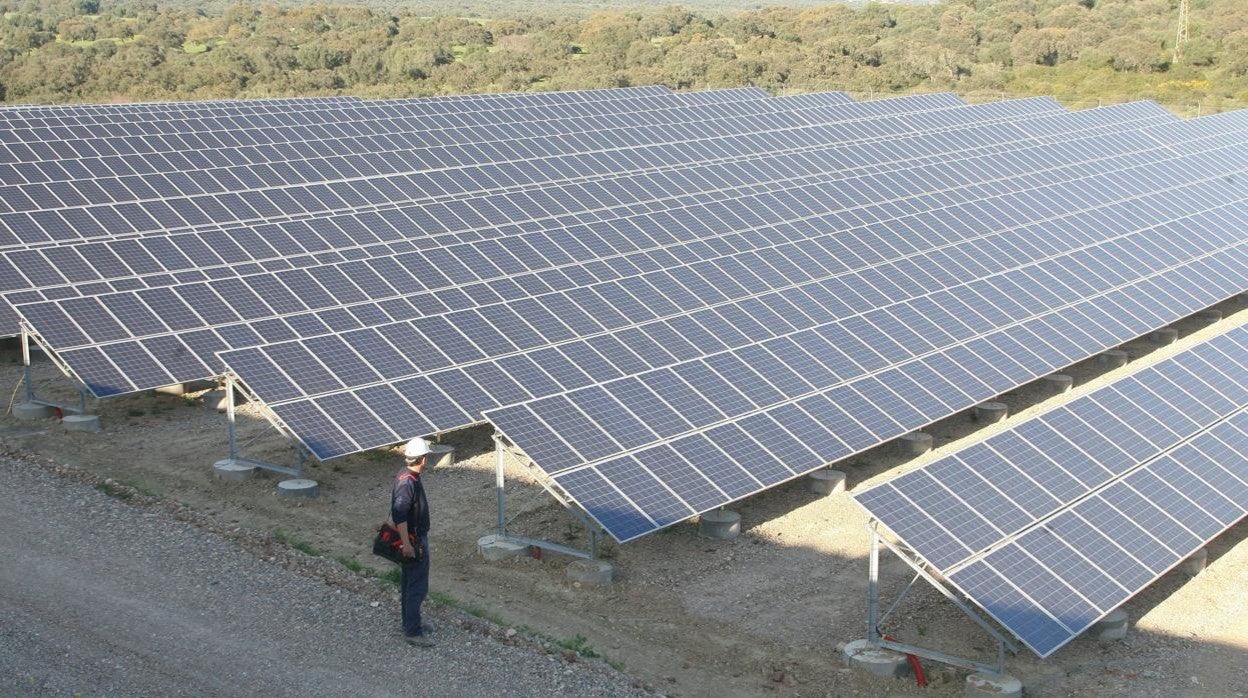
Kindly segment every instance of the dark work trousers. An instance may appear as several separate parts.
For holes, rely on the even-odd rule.
[[[404,632],[408,636],[418,636],[423,634],[421,614],[421,606],[428,593],[428,578],[430,566],[430,553],[427,537],[421,539],[421,556],[419,562],[409,562],[401,564],[401,603]]]

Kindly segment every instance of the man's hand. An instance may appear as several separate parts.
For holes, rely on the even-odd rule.
[[[404,538],[402,542],[402,553],[404,557],[409,558],[415,558],[415,553],[414,548],[409,539]]]

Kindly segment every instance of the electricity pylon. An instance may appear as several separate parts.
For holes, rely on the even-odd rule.
[[[1180,0],[1179,9],[1179,18],[1174,51],[1173,62],[1177,63],[1181,57],[1183,44],[1190,38],[1190,0]]]

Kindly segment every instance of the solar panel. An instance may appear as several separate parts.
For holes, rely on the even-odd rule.
[[[742,99],[771,99],[771,94],[759,87],[746,87],[716,90],[708,90],[688,92],[674,92],[673,95],[680,101],[691,104],[713,104],[725,101],[732,101]],[[853,102],[843,93],[830,93],[837,95],[834,103],[842,103]]]
[[[1248,513],[1248,386],[1248,328],[1241,326],[918,469],[854,495],[854,499],[966,595],[1043,658],[1050,655]]]
[[[689,122],[714,116],[696,111],[732,113],[731,103],[678,111],[674,97],[612,101],[593,111],[583,102],[556,113],[550,108],[502,108],[471,114],[424,115],[406,108],[380,109],[374,106],[316,112],[319,118],[266,115],[265,119],[200,119],[161,124],[159,129],[144,123],[127,132],[114,125],[0,132],[0,185],[0,192],[15,210],[31,210],[18,202],[29,200],[44,210],[81,206],[90,203],[120,203],[160,197],[173,198],[187,194],[255,189],[274,184],[299,184],[398,171],[393,165],[375,161],[379,157],[400,158],[409,151],[591,133],[607,128]],[[740,112],[759,114],[781,111],[783,107],[756,100],[757,106]],[[185,174],[201,170],[204,177],[191,181]]]
[[[470,130],[467,142],[444,145],[419,144],[372,158],[327,157],[278,164],[242,165],[210,171],[211,177],[193,177],[174,171],[75,180],[66,185],[40,183],[0,187],[6,207],[0,210],[0,248],[135,234],[166,234],[172,230],[227,224],[236,221],[319,215],[334,211],[491,189],[636,170],[640,167],[672,167],[722,157],[817,146],[853,138],[861,131],[846,121],[865,116],[861,107],[848,105],[726,118],[716,122],[713,129],[680,119],[702,119],[704,107],[690,107],[665,114],[678,122],[642,128],[630,125],[577,133],[578,128],[603,126],[595,120],[569,119],[552,132],[533,135],[503,133],[487,144]],[[876,124],[897,136],[921,130],[903,115]],[[1057,109],[1051,101],[1037,100],[1021,105],[1042,112]],[[966,114],[993,109],[1020,109],[1020,104],[1003,107],[983,106]],[[616,140],[626,131],[629,145],[622,149]],[[917,98],[907,98],[906,104],[922,104]],[[948,114],[943,120],[957,120],[958,115]]]
[[[231,317],[237,324],[240,316],[247,320],[247,331],[242,334],[244,342],[257,343],[255,338],[271,336],[275,326],[273,319],[273,311],[264,309],[259,297],[266,298],[273,308],[287,315],[285,326],[278,322],[281,327],[297,327],[296,320],[288,314],[298,310],[305,310],[316,302],[308,291],[290,283],[291,276],[278,273],[276,282],[267,282],[262,286],[254,279],[248,279],[245,286],[231,280],[173,287],[172,291],[182,298],[159,293],[161,300],[152,294],[127,293],[125,298],[105,296],[99,299],[103,305],[73,301],[59,302],[60,310],[30,307],[28,316],[39,316],[42,320],[35,322],[45,340],[58,348],[75,369],[79,367],[74,361],[80,356],[88,357],[89,366],[104,367],[107,376],[115,378],[118,373],[97,360],[96,349],[83,354],[72,351],[75,347],[121,339],[115,325],[100,327],[97,319],[101,317],[116,317],[133,332],[140,334],[146,332],[149,340],[153,333],[170,333],[182,336],[173,339],[167,346],[180,347],[172,354],[178,358],[179,365],[198,373],[204,371],[203,365],[217,365],[211,352],[233,346],[246,346],[232,343],[222,335],[198,345],[196,336],[186,337],[187,331],[205,330],[196,334],[203,335],[216,324],[219,334],[223,329],[224,317]],[[337,329],[349,330],[360,327],[362,311],[370,310],[372,317],[390,320],[395,312],[393,302],[405,305],[407,316],[413,316],[413,308],[425,304],[421,297],[445,310],[449,288],[442,291],[429,291],[417,296],[412,294],[423,286],[407,287],[398,284],[398,277],[404,274],[402,265],[395,267],[392,259],[379,260],[375,268],[375,272],[366,277],[353,276],[367,292],[363,293],[337,271],[333,277],[318,276],[306,280],[314,286],[321,285],[331,290],[344,288],[358,296],[350,309],[351,314],[337,319],[353,323],[349,326],[338,325]],[[523,284],[527,275],[535,281],[540,280],[540,267],[524,264],[517,260],[514,267],[509,267],[498,258],[499,251],[505,253],[506,247],[491,247],[485,244],[465,243],[447,248],[448,254],[442,257],[435,256],[436,249],[428,247],[420,254],[406,255],[411,260],[425,264],[434,263],[437,268],[452,275],[451,266],[458,260],[477,260],[471,267],[496,269],[493,273],[497,281],[512,289],[510,300],[518,300],[523,290],[517,283]],[[527,323],[534,323],[548,335],[560,322],[546,315],[550,312],[534,302],[520,306],[520,318],[509,314],[499,315],[492,309],[483,310],[492,323],[516,331]],[[121,383],[122,388],[138,389],[140,377],[166,383],[194,379],[189,375],[182,375],[157,368],[149,362],[142,362],[140,374],[123,370],[121,374],[131,384]],[[220,308],[202,323],[184,319],[169,319],[167,330],[153,315],[167,314],[165,308],[173,307]],[[67,329],[75,326],[73,322],[56,321],[62,312],[70,319],[83,315],[90,316],[91,320],[84,319],[79,322],[94,322],[99,335],[83,334],[73,329],[70,334],[58,333],[57,328]],[[690,234],[685,236],[686,247],[696,252],[697,248],[688,245],[696,235],[712,239],[724,232],[713,228],[697,228],[697,221],[685,216],[682,224],[673,219],[672,223],[690,226]],[[540,244],[535,242],[532,250],[542,249],[547,258],[539,257],[545,266],[549,266],[552,252],[550,246],[553,240],[543,230],[533,230],[516,238],[547,241]],[[654,214],[632,216],[641,223],[631,224],[628,229],[598,228],[605,231],[614,231],[616,245],[621,244],[620,231],[650,229],[652,235],[659,235],[653,225],[646,226],[645,221],[654,220]],[[732,208],[740,205],[739,192],[727,191],[720,198],[728,207],[715,214],[709,208],[706,218],[732,215]],[[313,317],[304,318],[314,328],[304,334],[319,334],[325,332],[327,326],[321,319],[328,320],[330,327],[336,322],[319,312],[320,319]],[[349,273],[354,269],[362,273],[369,268],[367,260],[342,263],[336,267]],[[107,384],[93,379],[93,373],[78,374],[97,390],[108,391]],[[127,342],[131,346],[117,347],[129,357],[136,352],[144,353],[137,342]],[[352,302],[352,296],[333,298],[322,292],[323,304]],[[643,293],[648,286],[643,280],[641,287],[624,282],[630,293]],[[501,299],[496,291],[490,290],[490,296],[482,296],[478,305]],[[470,296],[486,292],[486,287],[480,285],[475,292],[470,285],[466,290]],[[606,254],[618,253],[617,249],[603,242],[602,249]],[[657,238],[653,242],[670,247],[674,239]],[[603,224],[611,220],[599,212],[596,223]],[[578,234],[579,239],[588,241],[589,230],[583,230]],[[842,145],[834,151],[841,156],[850,151]],[[563,223],[556,219],[547,222],[556,228],[546,228],[552,231]],[[593,263],[584,262],[587,275],[594,269]],[[938,187],[939,177],[933,175],[926,178]],[[570,279],[571,268],[565,267],[560,273]],[[482,319],[468,324],[471,329],[481,326]],[[677,249],[668,249],[665,254],[686,254]],[[634,247],[639,264],[644,252]],[[490,258],[497,260],[503,268],[494,268]],[[947,161],[947,155],[939,155],[932,159]],[[816,178],[826,185],[828,175]],[[374,307],[369,309],[362,305],[365,299]],[[315,276],[318,271],[313,267],[305,268]],[[463,313],[453,317],[459,324]],[[683,275],[687,280],[683,283],[692,283],[687,274]],[[575,239],[567,238],[565,242],[570,245]],[[495,284],[497,288],[506,294],[506,289]],[[388,286],[386,281],[396,283],[395,287]],[[167,350],[161,352],[161,357],[170,354]],[[520,270],[527,271],[526,275],[517,275]],[[254,313],[248,308],[261,308]],[[473,277],[473,281],[480,283],[479,277]],[[992,176],[999,176],[1001,172],[997,170]],[[189,311],[182,310],[180,315],[186,315]],[[140,342],[150,347],[148,340]],[[652,265],[657,261],[650,259],[648,263]],[[1096,150],[1084,148],[1086,153]],[[230,307],[237,314],[232,317]],[[198,363],[189,357],[199,358]],[[747,226],[743,220],[738,225]],[[835,167],[835,160],[828,165]],[[600,274],[611,267],[604,267]],[[817,195],[820,190],[812,189]],[[114,351],[105,347],[106,352]],[[224,303],[218,297],[226,299]]]
[[[367,138],[376,139],[387,135],[537,122],[573,117],[605,117],[688,105],[670,94],[533,105],[516,99],[486,103],[478,102],[431,104],[419,100],[388,102],[349,102],[333,107],[321,106],[314,111],[284,109],[246,114],[218,113],[209,110],[153,121],[93,121],[82,118],[0,122],[0,142],[29,147],[3,150],[5,160],[29,162],[41,159],[56,160],[101,150],[106,154],[115,148],[128,155],[195,150],[195,146],[180,142],[179,136],[211,134],[225,146],[266,145],[313,140],[316,135],[356,136],[359,143],[368,144]],[[736,102],[726,97],[719,104],[709,105],[712,112],[750,112],[739,105],[751,102],[759,114],[787,107],[737,94]],[[214,148],[214,141],[208,140],[203,147]],[[488,140],[488,132],[478,137]],[[153,168],[161,162],[151,160]]]
[[[854,101],[848,94],[841,92],[820,92],[816,93],[785,95],[781,95],[773,98],[773,99],[798,105],[811,106],[824,104],[845,103]]]
[[[712,508],[677,481],[647,466],[652,456],[681,457],[684,467],[703,472],[697,484],[716,483],[716,473],[704,469],[728,467],[675,450],[677,441],[722,454],[731,463],[734,452],[748,451],[759,490],[899,436],[1242,291],[1248,277],[1240,266],[1248,247],[1238,232],[1246,212],[1242,195],[1223,188],[1240,185],[1220,177],[1199,186],[1156,192],[1148,200],[1162,208],[1216,200],[1140,228],[1119,218],[1077,215],[1052,224],[1090,238],[1088,247],[1014,267],[1004,264],[963,276],[956,284],[916,296],[900,293],[821,325],[808,320],[786,327],[758,313],[720,314],[715,320],[737,335],[722,352],[485,413],[487,418],[545,470],[573,500],[604,501],[586,508],[617,539],[626,540]],[[639,383],[649,389],[650,399],[672,405],[687,401],[710,416],[702,423],[688,423],[675,433],[629,404],[625,388]],[[1169,247],[1172,239],[1182,239],[1197,249],[1164,263],[1140,253]],[[835,287],[839,299],[877,288],[858,275]],[[620,415],[615,421],[584,416],[606,391],[595,411]],[[1026,241],[1039,243],[1052,233],[1038,228]],[[738,498],[722,490],[715,507]],[[941,268],[932,255],[923,270]],[[1084,285],[1078,294],[1066,282]]]
[[[630,179],[610,178],[582,178],[583,185],[548,186],[538,193],[499,194],[471,205],[447,203],[458,207],[453,212],[442,206],[397,209],[375,215],[356,214],[319,219],[313,223],[225,229],[225,235],[214,232],[156,240],[105,242],[98,246],[2,252],[13,269],[0,275],[0,289],[7,291],[71,284],[71,292],[96,294],[117,289],[99,286],[102,269],[146,268],[157,273],[156,286],[168,285],[165,275],[184,269],[206,269],[219,258],[228,275],[249,273],[244,263],[286,257],[286,269],[297,263],[290,256],[305,253],[326,254],[353,244],[373,250],[364,256],[399,253],[413,249],[393,248],[396,241],[427,235],[478,228],[484,222],[511,226],[525,218],[561,217],[560,225],[580,209],[605,205],[601,202],[630,202],[635,208],[646,195],[687,195],[737,182],[763,182],[787,175],[810,175],[818,169],[840,168],[851,163],[883,164],[887,159],[913,161],[920,156],[932,159],[961,145],[967,133],[901,156],[893,149],[899,138],[870,150],[846,147],[834,152],[825,145],[797,150],[805,155],[795,159],[778,159],[790,151],[705,160],[709,163],[751,160],[738,167],[704,171],[691,180],[692,170],[654,172],[653,176]],[[989,122],[1002,119],[1017,120],[1015,113],[1026,113],[1026,108],[1004,106],[962,108]],[[980,148],[1028,138],[1024,133],[1007,129],[980,134]],[[44,297],[65,297],[63,290],[55,294],[9,296],[11,303],[31,302]],[[966,117],[945,120],[945,124],[965,124]],[[601,214],[578,222],[590,224],[601,221]],[[505,226],[487,233],[491,238],[507,231]],[[387,243],[393,246],[379,250],[378,245]],[[765,141],[750,147],[766,148]],[[136,288],[132,283],[117,288]]]
[[[624,541],[796,476],[960,409],[1245,288],[1245,117],[1190,128],[1140,127],[1162,117],[1145,106],[1078,116],[1063,126],[1051,101],[1034,100],[885,117],[898,102],[837,105],[790,112],[594,134],[563,150],[563,140],[533,139],[545,154],[511,159],[503,170],[481,144],[456,145],[453,163],[420,161],[412,170],[452,172],[466,184],[413,207],[390,200],[355,205],[329,186],[297,186],[301,214],[266,217],[263,232],[241,224],[223,201],[179,200],[210,210],[196,237],[173,235],[170,225],[128,232],[134,239],[13,251],[13,274],[108,272],[66,288],[64,299],[20,306],[37,338],[100,393],[164,384],[215,366],[216,351],[282,427],[323,459],[489,418],[615,537]],[[761,456],[738,466],[729,456],[739,443],[755,444]],[[110,252],[77,266],[52,254]],[[207,266],[181,262],[205,253],[222,260]],[[173,245],[202,239],[194,254]],[[1075,139],[1064,128],[1104,135]]]
[[[480,380],[495,384],[499,383],[526,386],[535,391],[557,392],[576,386],[575,380],[586,381],[592,379],[577,368],[568,369],[569,365],[573,366],[580,365],[591,371],[592,364],[572,359],[565,355],[544,349],[519,356],[505,357],[499,360],[495,367],[498,372]],[[462,363],[482,358],[477,343],[459,335],[449,322],[439,321],[439,325],[428,322],[413,322],[406,336],[396,336],[393,340],[399,348],[398,354],[410,356],[438,356],[444,366],[448,363]],[[282,372],[275,369],[273,363],[262,361],[253,366],[237,369],[253,387],[269,398],[279,398],[273,401],[280,414],[281,409],[280,400],[286,398],[298,402],[301,391],[294,382],[285,387],[271,384],[282,376]],[[731,327],[722,316],[710,327],[714,328],[709,339],[706,327],[716,316],[703,313],[695,316],[696,321],[673,325],[665,336],[690,337],[692,341],[714,348],[715,344],[706,344],[715,340],[715,331],[724,337]],[[611,365],[616,365],[626,370],[640,359],[631,348],[616,341],[607,342],[597,339],[588,345],[592,355],[607,358]],[[580,303],[557,306],[567,310],[567,316],[571,318],[573,311],[583,308],[590,308],[589,316],[605,319],[610,312],[616,312],[610,304],[604,305],[601,299],[596,306],[586,305],[593,297],[576,295],[571,297]],[[449,353],[445,357],[435,349],[431,351],[427,348],[409,344],[413,336],[418,337],[426,336]],[[465,420],[466,410],[459,408],[448,410],[440,406],[435,419]],[[415,376],[404,380],[403,388],[412,387],[418,396],[420,385],[428,385],[426,380]],[[253,351],[227,355],[227,363],[235,367],[235,356],[252,355],[263,355],[267,349],[260,348]],[[692,411],[697,402],[677,397],[670,397]],[[485,326],[478,322],[470,325],[465,323],[465,332],[478,332]],[[557,470],[547,458],[541,456],[537,461],[544,467]],[[852,337],[848,338],[834,335],[842,346],[850,347]],[[1030,233],[1040,239],[1051,236],[1040,230],[1035,230]],[[638,338],[637,333],[630,335],[632,343],[644,342],[645,334]],[[678,390],[683,384],[683,380],[669,381],[673,389]],[[336,438],[334,443],[351,443],[351,438]],[[300,408],[314,407],[313,400],[304,401]],[[322,457],[334,454],[323,449],[315,449]],[[717,416],[721,413],[714,407],[709,407],[707,411]],[[661,323],[654,322],[648,325],[645,329],[661,327]],[[804,336],[803,340],[818,342],[818,338]],[[812,343],[807,345],[817,349],[822,344]],[[543,379],[553,387],[542,387]],[[409,332],[412,328],[420,330],[425,333]],[[361,352],[371,352],[374,350],[364,347]],[[568,383],[555,382],[562,377]],[[386,338],[381,338],[379,343],[386,344]],[[682,344],[677,343],[672,345],[674,350]],[[863,284],[863,288],[874,288],[868,284]],[[537,454],[541,452],[540,446],[535,448]],[[295,386],[294,393],[290,392],[290,386]],[[1060,268],[1059,264],[1046,266]],[[279,365],[284,359],[275,359]],[[436,364],[427,368],[438,369]],[[743,272],[740,278],[747,278]],[[984,373],[988,373],[992,369],[986,369]],[[792,313],[795,318],[800,314]],[[562,355],[562,364],[558,361]],[[701,375],[707,375],[704,370]]]
[[[353,96],[337,96],[333,97],[306,97],[281,99],[227,100],[192,102],[176,102],[64,105],[10,104],[0,105],[0,129],[8,121],[46,118],[95,119],[107,120],[111,117],[121,117],[127,119],[162,119],[172,115],[191,112],[209,112],[237,114],[284,110],[312,110],[347,104],[364,102],[361,98]]]
[[[206,116],[236,116],[283,111],[310,111],[353,105],[381,106],[409,105],[430,113],[450,113],[483,109],[493,109],[509,105],[536,106],[565,104],[672,95],[665,87],[651,88],[618,88],[578,91],[537,93],[514,93],[458,95],[382,100],[365,100],[352,96],[312,98],[266,99],[182,102],[132,103],[109,105],[12,105],[0,110],[0,128],[6,127],[5,122],[40,119],[51,125],[69,125],[77,123],[110,122],[164,121],[175,118],[200,118]]]

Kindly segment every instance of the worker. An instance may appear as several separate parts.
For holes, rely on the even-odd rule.
[[[433,647],[434,643],[427,635],[428,627],[422,623],[421,606],[428,593],[429,557],[428,533],[430,526],[429,508],[421,479],[431,447],[425,439],[417,437],[410,440],[404,447],[405,467],[396,474],[393,485],[391,514],[392,520],[400,535],[404,560],[401,564],[401,608],[403,628],[408,644],[423,648]]]

